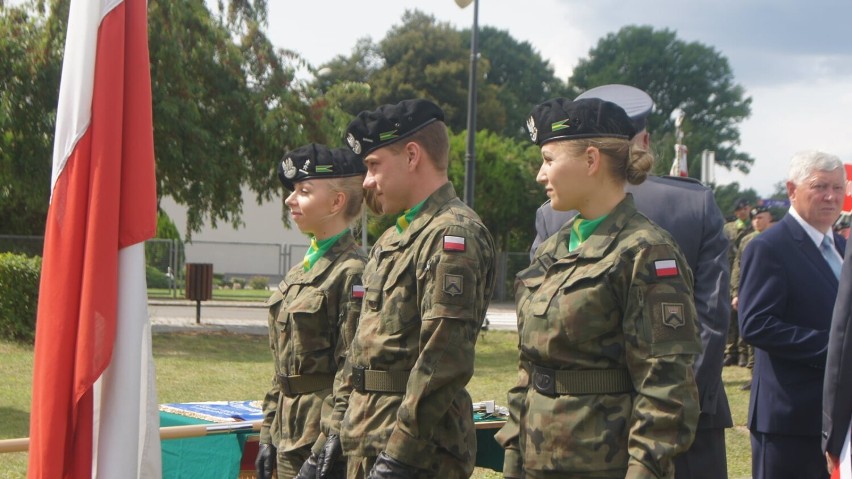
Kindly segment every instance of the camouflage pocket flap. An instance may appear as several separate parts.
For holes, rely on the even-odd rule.
[[[322,291],[316,290],[309,290],[307,291],[303,291],[286,309],[292,314],[299,313],[309,314],[318,312],[322,307],[325,296]]]
[[[280,302],[284,299],[284,295],[280,289],[276,289],[272,294],[266,301],[264,304],[265,306],[270,307]]]
[[[578,264],[570,270],[568,275],[558,289],[562,291],[570,289],[575,285],[580,282],[590,281],[595,282],[599,282],[601,277],[609,271],[612,265],[611,262],[600,261],[595,263]]]

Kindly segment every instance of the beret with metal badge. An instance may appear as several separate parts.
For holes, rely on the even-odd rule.
[[[309,179],[323,179],[347,177],[366,174],[366,168],[361,158],[354,154],[347,148],[341,148],[331,149],[324,145],[311,143],[291,151],[284,155],[278,166],[278,176],[283,185],[289,190],[293,191],[295,183]]]
[[[622,108],[614,103],[595,98],[589,98],[572,101],[565,98],[555,98],[538,105],[533,109],[527,122],[527,127],[531,140],[536,144],[540,146],[552,141],[602,137],[629,139],[635,135],[636,130],[630,118]]]
[[[370,152],[398,141],[414,133],[432,122],[444,120],[444,113],[435,103],[424,99],[409,99],[396,104],[383,105],[372,111],[362,111],[347,127],[344,139],[349,148],[357,155],[362,158],[366,157]]]

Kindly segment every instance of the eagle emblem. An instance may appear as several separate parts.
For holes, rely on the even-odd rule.
[[[284,172],[284,176],[289,179],[296,177],[297,170],[291,158],[289,157],[282,162],[282,167]]]
[[[361,154],[361,144],[355,138],[353,134],[349,133],[346,138],[347,143],[352,150],[356,154]]]
[[[535,143],[537,139],[537,130],[534,119],[531,115],[527,121],[527,129],[528,129],[531,140],[531,141]]]

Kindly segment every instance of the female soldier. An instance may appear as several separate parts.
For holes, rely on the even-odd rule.
[[[295,477],[311,452],[311,448],[321,433],[321,416],[324,420],[330,415],[333,404],[332,389],[335,373],[343,364],[346,350],[353,337],[360,311],[363,290],[361,278],[366,258],[350,231],[349,226],[360,215],[364,197],[362,185],[366,170],[361,160],[345,148],[331,150],[324,145],[308,144],[285,155],[277,170],[280,180],[291,193],[285,201],[293,220],[302,232],[311,235],[311,245],[302,263],[292,268],[269,299],[269,335],[275,368],[273,384],[264,401],[259,453],[256,462],[259,479],[271,478],[276,461],[279,479]]]
[[[518,318],[520,362],[518,384],[509,391],[510,418],[496,437],[506,450],[504,474],[507,478],[617,478],[673,477],[673,456],[687,449],[693,438],[699,412],[697,392],[691,366],[700,348],[694,310],[691,270],[670,235],[636,211],[631,195],[624,193],[625,182],[640,184],[654,161],[650,154],[629,142],[636,132],[627,114],[618,105],[598,99],[568,100],[558,97],[535,107],[527,124],[532,140],[540,146],[543,162],[536,180],[544,186],[555,210],[579,210],[579,215],[538,247],[530,267],[518,273],[515,289]]]

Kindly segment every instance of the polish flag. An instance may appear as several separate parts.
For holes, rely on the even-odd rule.
[[[655,262],[655,268],[657,277],[664,277],[675,276],[678,274],[678,270],[677,265],[675,260],[659,260]]]
[[[446,251],[465,251],[465,238],[463,237],[448,235],[443,236],[443,249]]]
[[[365,289],[363,285],[354,285],[353,284],[351,297],[354,298],[363,298],[365,294]]]
[[[105,478],[161,478],[159,426],[145,282],[144,241],[156,233],[156,194],[146,0],[71,0],[56,124],[51,197],[46,226],[36,329],[30,431],[28,477],[56,479]]]
[[[852,479],[852,459],[850,456],[850,431],[848,431],[842,447],[838,462],[831,474],[831,479]]]

